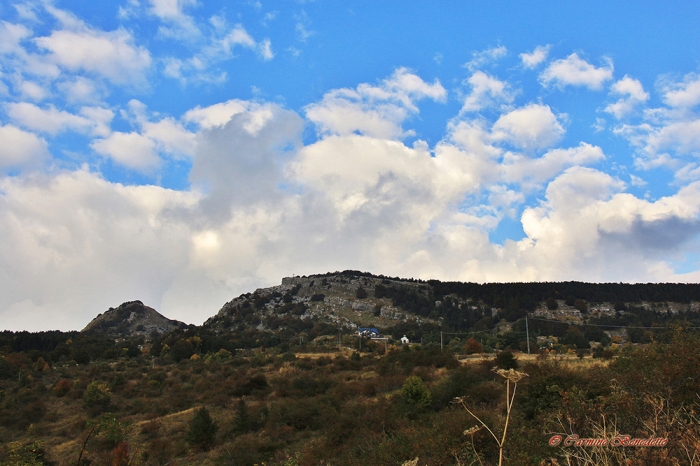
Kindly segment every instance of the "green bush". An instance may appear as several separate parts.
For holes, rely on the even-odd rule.
[[[208,411],[205,407],[198,409],[189,424],[188,430],[185,437],[186,441],[191,445],[199,448],[205,450],[209,449],[214,444],[215,436],[218,430],[218,426],[212,419]]]
[[[111,398],[108,387],[105,383],[93,381],[87,387],[83,396],[83,403],[86,408],[102,410],[106,409],[110,406]]]
[[[405,381],[402,388],[401,394],[404,401],[410,404],[422,406],[429,406],[432,402],[432,396],[429,390],[425,386],[420,377],[416,376],[409,376]]]

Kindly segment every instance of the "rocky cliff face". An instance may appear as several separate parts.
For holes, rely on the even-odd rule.
[[[113,308],[95,317],[81,332],[91,332],[123,338],[142,335],[148,337],[169,332],[186,324],[165,317],[152,308],[144,305],[141,301],[132,301],[121,304],[118,308]]]

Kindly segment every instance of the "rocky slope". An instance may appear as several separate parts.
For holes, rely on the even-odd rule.
[[[89,323],[82,331],[86,333],[90,332],[124,338],[134,336],[144,336],[149,337],[169,332],[179,327],[187,325],[182,322],[166,318],[151,307],[146,306],[139,300],[124,303],[116,308],[111,308],[104,313],[100,314]]]
[[[437,321],[428,317],[421,317],[393,304],[394,300],[386,294],[386,290],[400,290],[414,299],[423,301],[425,305],[435,305],[430,301],[431,288],[425,283],[347,271],[332,274],[283,278],[281,285],[261,289],[240,296],[225,304],[217,314],[204,324],[209,328],[221,330],[256,324],[260,329],[269,327],[276,317],[284,316],[305,319],[316,318],[322,322],[347,329],[354,329],[358,327],[385,327],[393,325],[398,322],[413,321],[417,323]]]

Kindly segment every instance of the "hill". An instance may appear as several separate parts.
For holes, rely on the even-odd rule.
[[[169,332],[186,325],[182,322],[166,318],[154,309],[145,305],[139,300],[124,303],[116,308],[112,308],[94,318],[81,332],[109,336],[125,338],[139,336],[152,337]]]

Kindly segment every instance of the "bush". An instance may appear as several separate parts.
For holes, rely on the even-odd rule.
[[[479,342],[472,337],[467,340],[464,345],[464,349],[466,353],[467,354],[482,353],[483,351],[483,347],[480,342]]]
[[[421,378],[417,376],[409,376],[405,381],[402,388],[401,394],[404,401],[410,404],[422,406],[429,406],[432,402],[432,397],[430,391],[425,386]]]
[[[103,410],[107,408],[111,401],[111,397],[109,393],[109,389],[105,383],[93,381],[87,387],[83,396],[84,407],[96,410]]]
[[[66,395],[70,390],[72,385],[69,380],[65,379],[61,379],[53,386],[53,391],[56,397],[62,397]]]
[[[215,436],[218,430],[218,426],[212,419],[208,411],[204,406],[198,410],[189,424],[185,439],[189,444],[205,450],[209,449],[214,443]]]

